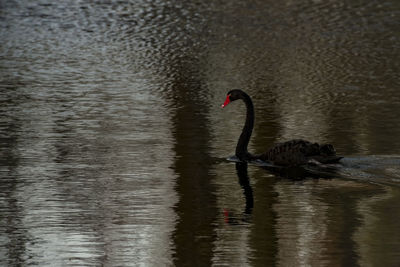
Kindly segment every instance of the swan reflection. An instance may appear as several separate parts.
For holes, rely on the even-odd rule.
[[[238,178],[238,184],[242,187],[245,200],[245,207],[242,218],[239,218],[227,209],[224,210],[224,214],[225,222],[233,225],[238,224],[242,221],[243,222],[249,222],[253,210],[254,204],[253,192],[248,175],[248,166],[247,162],[236,162],[236,171]]]
[[[251,214],[253,209],[254,203],[253,192],[248,175],[247,167],[248,169],[247,163],[242,162],[238,162],[237,164],[236,162],[236,170],[238,178],[238,181],[241,187],[242,187],[246,202],[244,214]]]

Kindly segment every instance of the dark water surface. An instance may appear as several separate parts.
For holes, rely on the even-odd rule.
[[[0,266],[9,266],[352,266],[400,266],[400,79],[400,1],[393,1],[133,1],[48,1],[0,1]],[[280,177],[254,165],[246,166],[225,160],[232,154],[244,120],[244,105],[236,102],[221,111],[226,92],[234,88],[244,88],[253,98],[256,111],[256,125],[250,147],[251,151],[262,152],[273,143],[293,138],[301,138],[334,144],[338,153],[347,156],[334,178],[290,179]]]

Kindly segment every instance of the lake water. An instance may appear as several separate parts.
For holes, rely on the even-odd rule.
[[[0,6],[0,266],[338,266],[400,266],[400,78],[400,1],[390,1],[152,1],[74,0],[49,1],[3,0]],[[228,90],[242,87],[253,99],[256,112],[256,123],[249,149],[260,154],[275,142],[296,138],[332,143],[339,154],[346,156],[334,176],[299,179],[285,178],[254,165],[243,165],[225,159],[233,154],[245,117],[244,105],[238,101],[220,110]]]

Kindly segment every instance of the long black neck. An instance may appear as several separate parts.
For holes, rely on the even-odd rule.
[[[241,98],[244,102],[246,105],[247,112],[246,115],[246,121],[236,147],[236,156],[241,159],[246,159],[249,155],[248,150],[247,152],[247,147],[251,137],[254,124],[254,109],[253,104],[251,98],[246,94],[244,92]]]

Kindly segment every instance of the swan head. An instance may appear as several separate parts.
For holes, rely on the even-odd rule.
[[[243,97],[244,93],[245,94],[242,90],[238,89],[236,89],[229,91],[227,94],[225,102],[221,105],[221,108],[223,108],[229,104],[230,103],[238,99],[244,98]]]

